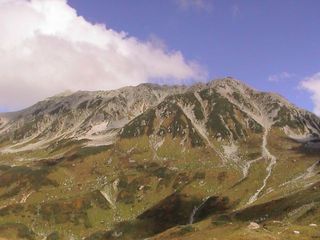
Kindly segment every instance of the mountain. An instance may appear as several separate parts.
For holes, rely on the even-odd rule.
[[[218,239],[309,239],[319,236],[318,230],[320,206],[320,119],[312,113],[298,108],[277,94],[257,91],[235,79],[230,77],[190,86],[162,86],[154,84],[145,84],[108,91],[64,93],[47,99],[19,112],[0,114],[0,238],[9,239],[211,239],[213,235]]]
[[[28,144],[28,148],[22,148],[22,150],[29,150],[34,149],[30,142],[37,142],[36,148],[41,147],[47,147],[51,142],[55,142],[66,139],[81,140],[91,140],[93,145],[99,145],[100,138],[102,137],[102,145],[106,143],[105,138],[109,136],[111,143],[115,135],[114,131],[122,127],[132,119],[142,113],[147,109],[163,100],[168,95],[174,93],[179,93],[184,88],[178,88],[161,87],[149,84],[143,84],[136,87],[126,87],[118,90],[112,91],[84,92],[82,91],[65,95],[58,95],[47,99],[19,112],[4,114],[1,119],[6,123],[1,125],[2,141],[15,142],[14,148],[19,148]],[[12,149],[12,144],[9,149]]]

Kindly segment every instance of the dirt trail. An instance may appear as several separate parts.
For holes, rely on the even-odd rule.
[[[251,167],[252,164],[257,162],[263,158],[261,157],[257,158],[252,160],[246,161],[242,169],[243,174],[243,178],[239,181],[241,181],[246,178],[248,177],[249,171]]]
[[[261,193],[265,188],[267,184],[267,182],[270,177],[272,173],[273,168],[276,163],[277,160],[275,156],[271,154],[267,148],[267,137],[269,132],[269,128],[265,128],[264,134],[263,137],[262,150],[262,154],[264,158],[269,160],[270,162],[267,168],[266,167],[267,174],[263,181],[263,183],[261,187],[255,192],[255,194],[250,197],[248,203],[246,204],[251,204],[256,201]]]

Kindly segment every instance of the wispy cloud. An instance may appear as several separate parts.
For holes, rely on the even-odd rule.
[[[204,72],[200,66],[194,62],[186,60],[180,51],[168,51],[160,40],[154,37],[149,41],[143,42],[123,32],[118,32],[99,24],[93,24],[77,14],[76,10],[69,6],[66,0],[0,0],[0,102],[3,107],[14,109],[27,106],[34,102],[65,90],[98,90],[118,88],[127,85],[134,85],[154,79],[169,79],[175,81],[182,81],[192,79],[198,79],[204,77]],[[202,7],[202,1],[194,1],[197,6]]]
[[[312,94],[311,96],[314,106],[314,111],[319,117],[320,115],[320,72],[317,73],[309,77],[307,77],[300,83],[300,87],[308,91]]]
[[[296,76],[296,74],[287,72],[282,72],[280,73],[271,75],[268,77],[268,81],[273,82],[278,82],[290,79]]]
[[[232,17],[235,18],[238,16],[239,16],[240,12],[240,8],[237,4],[233,4],[235,5],[232,5],[232,10],[231,8],[232,13]]]
[[[213,6],[213,0],[175,0],[178,5],[182,10],[186,10],[193,9],[202,10],[210,12],[212,10]]]

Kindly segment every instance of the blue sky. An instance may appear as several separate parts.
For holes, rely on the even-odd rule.
[[[75,19],[74,28],[83,24],[82,17],[93,26],[88,26],[88,36],[96,30],[96,24],[102,24],[106,26],[105,35],[110,37],[115,31],[118,40],[126,40],[126,48],[132,45],[131,37],[133,37],[140,47],[132,47],[137,51],[145,42],[167,46],[161,56],[156,56],[153,64],[162,65],[161,60],[176,62],[178,70],[170,69],[170,66],[164,66],[161,73],[150,73],[142,72],[134,73],[142,82],[157,78],[175,79],[171,82],[179,82],[184,79],[196,79],[195,75],[205,68],[208,80],[226,76],[231,76],[243,81],[259,90],[277,92],[300,107],[316,111],[320,105],[319,101],[320,89],[313,86],[319,86],[320,80],[320,75],[316,75],[320,70],[320,27],[320,1],[314,0],[301,1],[295,0],[268,0],[262,1],[244,0],[240,1],[232,0],[165,0],[161,1],[151,0],[67,0],[58,0],[61,4],[52,8],[64,11]],[[0,111],[15,110],[66,89],[76,90],[71,86],[78,85],[73,82],[66,84],[66,77],[81,78],[75,72],[80,72],[84,65],[80,65],[77,58],[73,73],[69,72],[63,77],[59,67],[66,66],[73,68],[69,51],[60,58],[67,63],[59,65],[51,60],[57,55],[43,46],[39,52],[43,54],[31,57],[29,66],[34,66],[40,63],[31,62],[38,58],[42,59],[41,71],[35,72],[29,71],[40,79],[37,85],[34,79],[28,80],[30,84],[26,84],[24,77],[14,75],[13,79],[21,80],[21,91],[29,87],[40,86],[31,91],[30,95],[35,97],[24,98],[14,90],[4,98],[0,89]],[[88,77],[78,84],[81,89],[86,88],[90,90],[115,88],[123,85],[109,85],[98,83],[91,84],[90,79],[109,76],[89,73]],[[61,47],[61,42],[56,44],[57,39],[64,40],[68,44],[71,38],[65,33],[54,33],[44,30],[43,35],[51,38],[55,34],[56,53]],[[117,81],[129,85],[136,85],[140,81],[136,79],[131,82]],[[157,52],[153,49],[146,51],[145,56],[151,56]],[[15,20],[26,21],[21,14],[17,14]],[[100,71],[101,65],[92,67],[91,72]],[[307,87],[302,88],[301,84],[302,80],[309,81]],[[196,62],[199,69],[192,69],[191,62]],[[49,86],[43,86],[43,79],[48,79]],[[137,68],[145,69],[149,66],[145,63]],[[13,104],[10,96],[15,97],[17,103]],[[39,39],[35,39],[33,44],[39,46]],[[73,16],[70,8],[77,12],[77,16]],[[128,34],[124,38],[120,36],[122,31]],[[84,36],[85,31],[79,27],[79,32]],[[43,69],[52,70],[52,74],[46,73]],[[11,77],[14,70],[4,75]],[[95,59],[91,62],[100,62],[99,58]],[[117,74],[114,79],[122,79]],[[61,77],[61,81],[55,81],[57,77]],[[85,39],[89,44],[92,39]],[[21,69],[28,69],[24,64]],[[138,62],[143,62],[142,56]],[[6,82],[3,86],[11,85]],[[40,4],[50,1],[44,0]],[[16,11],[8,7],[9,11]],[[123,69],[132,69],[127,66]],[[122,78],[131,78],[126,75]],[[96,41],[94,47],[99,45]]]
[[[169,0],[160,1],[140,0],[136,1],[126,0],[111,0],[107,1],[95,0],[70,0],[69,3],[82,15],[92,22],[103,22],[109,27],[120,31],[124,31],[144,41],[154,35],[163,40],[170,49],[178,49],[189,59],[194,59],[206,68],[209,74],[209,78],[215,78],[221,76],[233,76],[260,90],[274,91],[279,93],[298,105],[311,110],[312,104],[309,93],[299,89],[299,81],[315,73],[320,70],[320,27],[320,1],[315,0],[299,1],[285,0],[279,1],[275,0],[257,1],[249,0],[235,1],[229,0],[217,1],[205,1],[204,7],[194,5],[185,7],[179,6],[179,1]],[[273,81],[268,81],[269,76],[280,75],[284,72],[289,73],[290,77]]]

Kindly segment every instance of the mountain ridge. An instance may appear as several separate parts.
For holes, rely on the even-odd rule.
[[[205,89],[216,89],[220,95],[239,107],[248,114],[248,110],[238,102],[241,99],[235,99],[249,94],[261,95],[259,99],[255,100],[251,98],[247,99],[245,104],[249,105],[250,101],[266,101],[271,100],[288,108],[294,109],[297,113],[307,115],[312,118],[316,119],[314,114],[296,107],[290,103],[280,95],[257,91],[252,89],[248,86],[239,81],[232,78],[225,78],[204,83],[200,83],[190,86],[163,86],[155,84],[141,84],[135,87],[126,87],[115,90],[105,91],[79,91],[66,96],[55,96],[39,102],[32,106],[21,111],[9,113],[2,113],[2,123],[0,127],[5,128],[8,132],[8,124],[15,121],[19,122],[23,117],[32,121],[37,117],[49,117],[61,112],[72,112],[73,117],[83,117],[82,121],[86,121],[86,118],[93,114],[97,114],[98,108],[110,108],[107,104],[112,105],[112,101],[119,106],[110,107],[114,110],[122,104],[120,111],[126,111],[126,116],[120,116],[113,119],[109,116],[97,116],[104,119],[95,122],[111,121],[111,126],[113,121],[124,122],[114,128],[121,128],[133,118],[143,113],[143,111],[160,103],[172,95],[189,93],[195,93]],[[77,136],[82,135],[89,132],[88,128],[105,129],[107,127],[96,124],[85,124],[72,131],[81,131]],[[258,107],[251,105],[252,110],[257,111]],[[237,94],[237,96],[230,96],[230,93]],[[107,115],[110,109],[104,111]],[[202,99],[195,100],[201,103]],[[87,128],[82,131],[81,127]],[[10,128],[20,128],[14,126]],[[267,100],[263,100],[263,98],[268,98]],[[94,130],[90,132],[95,134]],[[44,118],[43,122],[47,121]],[[133,106],[136,104],[140,106]],[[254,115],[257,113],[250,113]],[[56,121],[55,119],[49,121]],[[4,131],[0,130],[3,134]],[[113,114],[117,114],[115,111]]]
[[[7,112],[0,112],[0,116],[5,116],[12,113],[19,113],[31,108],[40,103],[47,101],[61,98],[68,97],[75,94],[82,93],[94,94],[95,93],[100,93],[117,92],[122,90],[129,89],[133,90],[140,87],[147,87],[157,89],[161,88],[165,89],[172,88],[178,88],[187,89],[191,91],[194,89],[212,86],[220,83],[224,84],[227,81],[231,82],[236,83],[250,89],[254,90],[258,92],[272,95],[280,100],[283,100],[301,110],[303,110],[313,114],[310,110],[306,110],[291,103],[285,97],[278,93],[271,92],[265,91],[260,91],[251,87],[245,83],[239,80],[232,77],[228,77],[224,78],[220,78],[211,80],[207,82],[196,82],[190,85],[182,84],[183,85],[176,84],[170,85],[166,84],[148,83],[142,83],[138,85],[134,86],[126,86],[121,88],[109,90],[99,90],[95,91],[79,90],[74,92],[68,90],[57,94],[40,101],[30,106],[20,110]]]

